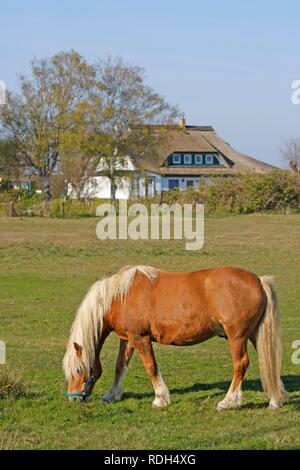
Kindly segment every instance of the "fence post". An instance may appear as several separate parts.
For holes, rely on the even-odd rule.
[[[65,214],[65,202],[63,199],[61,202],[60,212],[61,216],[64,216]]]
[[[14,204],[13,201],[10,201],[9,206],[9,217],[13,217],[15,214],[14,208]]]

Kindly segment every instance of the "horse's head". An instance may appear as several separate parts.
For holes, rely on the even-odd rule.
[[[79,401],[86,402],[90,401],[93,389],[96,382],[101,375],[102,371],[101,365],[99,360],[95,360],[93,367],[89,373],[85,369],[82,357],[83,355],[83,347],[76,343],[72,343],[74,348],[77,356],[77,368],[75,372],[73,371],[69,379],[68,386],[68,390],[66,393],[66,395],[70,401]]]

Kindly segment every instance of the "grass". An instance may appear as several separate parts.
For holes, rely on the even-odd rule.
[[[6,341],[8,367],[0,366],[0,448],[35,449],[281,449],[300,448],[299,420],[300,412],[300,366],[292,363],[292,342],[300,337],[299,295],[300,261],[299,239],[300,231],[300,215],[253,215],[221,218],[211,217],[206,221],[205,246],[201,252],[186,252],[182,241],[99,241],[96,237],[96,219],[65,220],[32,218],[18,219],[0,218],[0,339]],[[172,404],[168,409],[151,409],[153,391],[138,357],[134,355],[129,372],[124,381],[125,398],[120,402],[112,405],[102,404],[101,399],[112,379],[118,341],[113,333],[107,341],[102,354],[103,376],[96,386],[92,402],[85,405],[68,403],[64,396],[65,384],[61,369],[65,340],[68,336],[76,307],[93,281],[114,272],[125,264],[149,264],[167,270],[191,270],[220,265],[237,265],[260,274],[274,274],[282,312],[283,346],[283,378],[290,395],[289,403],[276,412],[267,411],[267,400],[261,390],[256,352],[249,346],[251,363],[244,385],[244,403],[241,409],[218,413],[215,405],[225,394],[231,380],[232,371],[227,342],[219,338],[195,346],[183,348],[155,345],[156,356],[164,378],[171,392]]]
[[[28,390],[28,386],[21,377],[15,375],[15,373],[11,371],[5,366],[0,369],[0,399],[11,398],[15,399],[21,397],[26,397]]]

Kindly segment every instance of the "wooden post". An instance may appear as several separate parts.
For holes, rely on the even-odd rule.
[[[61,204],[60,210],[61,216],[63,216],[65,215],[65,201],[63,200],[62,199]]]
[[[44,211],[43,216],[48,217],[49,215],[49,201],[46,199],[44,202]]]
[[[13,217],[15,213],[14,209],[14,205],[13,201],[10,201],[9,206],[9,217]]]

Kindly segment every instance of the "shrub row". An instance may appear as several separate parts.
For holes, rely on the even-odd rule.
[[[258,212],[300,212],[300,174],[283,171],[276,171],[266,174],[245,173],[232,177],[214,177],[208,183],[200,182],[199,189],[189,188],[185,191],[175,189],[149,199],[129,200],[128,205],[133,202],[140,202],[149,207],[153,203],[171,205],[175,203],[183,204],[188,203],[204,203],[206,214],[246,214]],[[82,217],[95,216],[97,206],[107,200],[92,199],[87,201],[73,200],[53,200],[46,206],[41,195],[31,194],[27,192],[0,193],[0,203],[14,201],[14,208],[17,215],[45,215],[55,217]],[[5,215],[4,206],[0,206],[0,214]],[[118,201],[115,207],[118,211]]]
[[[176,203],[204,203],[206,214],[247,214],[257,212],[296,212],[300,211],[300,174],[282,171],[274,171],[267,174],[244,173],[233,177],[217,177],[211,178],[208,183],[200,182],[199,189],[189,188],[185,191],[174,189],[154,198],[150,200],[139,201],[149,205],[151,202],[160,203],[165,203],[169,205]]]

